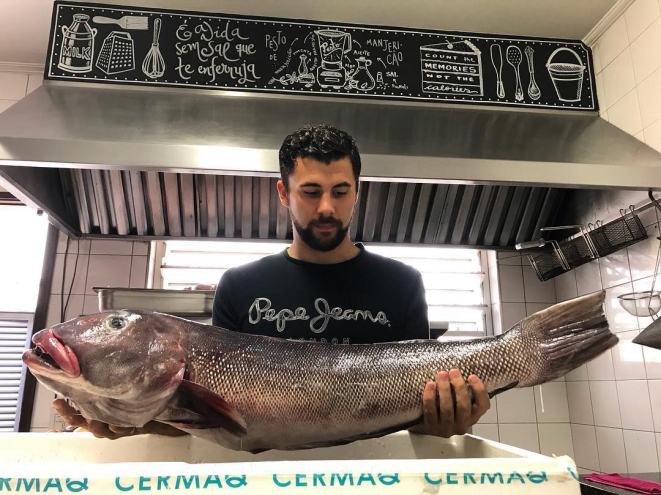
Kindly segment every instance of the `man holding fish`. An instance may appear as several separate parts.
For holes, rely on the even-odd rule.
[[[289,209],[293,225],[293,243],[284,252],[226,271],[218,285],[213,307],[213,325],[239,332],[291,339],[343,344],[364,344],[430,338],[424,287],[420,273],[407,265],[366,251],[362,245],[351,242],[348,231],[358,194],[361,165],[359,152],[352,137],[345,132],[328,125],[304,126],[285,138],[279,154],[281,178],[277,185],[281,203]],[[489,408],[489,396],[486,387],[476,375],[469,375],[466,382],[457,369],[437,373],[436,380],[427,383],[420,399],[424,422],[414,431],[444,437],[465,433]],[[56,410],[69,425],[85,427],[98,437],[114,438],[141,433],[182,434],[180,430],[155,422],[147,423],[143,428],[122,428],[88,420],[59,398],[54,404]]]

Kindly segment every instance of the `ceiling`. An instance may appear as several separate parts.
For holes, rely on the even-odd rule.
[[[90,0],[91,3],[153,7],[192,11],[215,12],[328,21],[454,31],[577,39],[583,39],[618,0],[407,0],[382,0],[367,2],[352,0],[335,0],[331,2],[304,0],[112,0],[96,1]],[[16,63],[43,64],[47,47],[53,0],[1,0],[0,5],[0,63]]]

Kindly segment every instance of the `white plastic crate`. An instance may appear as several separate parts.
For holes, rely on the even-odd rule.
[[[435,493],[446,489],[458,494],[487,493],[577,495],[581,492],[574,462],[567,456],[553,458],[469,435],[446,440],[405,432],[337,447],[288,452],[270,451],[256,455],[226,450],[216,445],[190,436],[174,438],[150,435],[125,438],[114,441],[97,439],[86,433],[10,434],[0,436],[0,490],[15,493],[64,493],[121,494],[126,492],[161,491],[188,493],[206,493],[213,491],[244,493],[370,493]]]

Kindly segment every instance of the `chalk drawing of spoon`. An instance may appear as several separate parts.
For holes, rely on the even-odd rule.
[[[532,100],[537,100],[541,97],[541,92],[535,81],[534,77],[533,54],[534,52],[532,48],[529,46],[524,50],[528,61],[528,65],[530,76],[530,83],[528,89],[528,94]]]
[[[502,63],[503,65],[501,46],[497,44],[492,44],[490,50],[491,54],[491,58],[494,69],[496,73],[497,81],[497,94],[498,98],[505,98],[505,92],[502,79]]]
[[[519,68],[520,64],[522,60],[522,53],[520,49],[516,46],[511,46],[507,47],[506,56],[507,60],[510,65],[514,68],[516,76],[516,81],[515,100],[520,102],[524,99],[521,82]]]

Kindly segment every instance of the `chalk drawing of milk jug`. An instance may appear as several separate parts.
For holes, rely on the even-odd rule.
[[[58,67],[64,71],[74,73],[84,73],[91,72],[94,53],[94,39],[97,33],[97,29],[89,26],[89,16],[84,14],[74,14],[72,24],[68,27],[62,25],[62,31],[64,38],[61,45]]]

